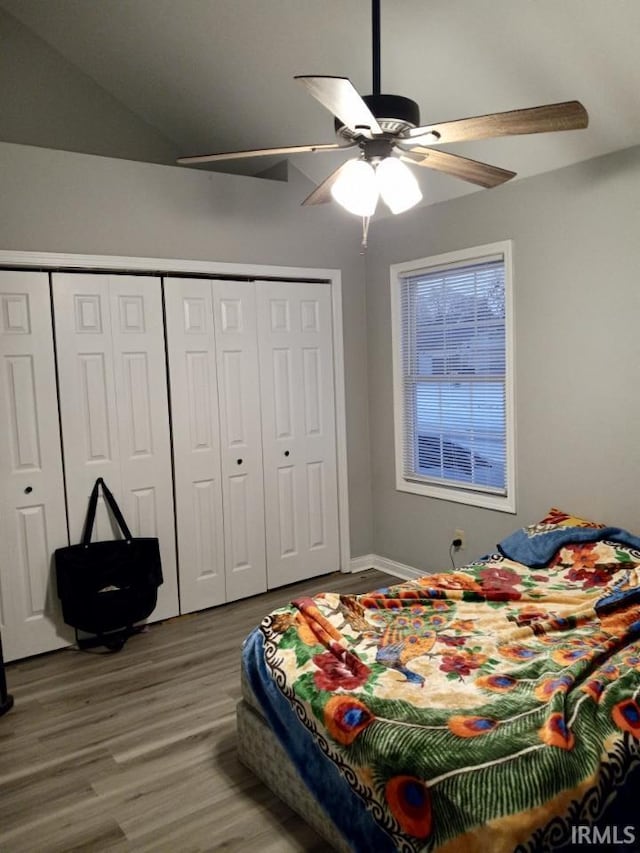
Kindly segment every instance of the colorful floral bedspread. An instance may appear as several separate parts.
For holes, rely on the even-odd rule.
[[[499,851],[544,849],[551,830],[557,839],[570,836],[571,826],[592,821],[640,762],[640,541],[629,538],[633,545],[605,540],[564,544],[544,567],[532,568],[498,554],[457,571],[432,575],[360,596],[326,594],[300,599],[269,615],[245,645],[244,664],[249,681],[269,716],[280,715],[275,727],[305,779],[356,851]]]

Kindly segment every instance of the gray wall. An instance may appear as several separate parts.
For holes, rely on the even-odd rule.
[[[366,309],[363,259],[359,253],[358,220],[333,208],[299,208],[300,201],[310,192],[309,182],[294,170],[289,183],[127,161],[20,145],[0,144],[0,249],[10,250],[134,256],[342,269],[351,545],[352,556],[371,552],[371,493],[369,459],[366,348]]]
[[[454,528],[466,530],[467,550],[458,556],[458,563],[490,551],[502,537],[517,527],[539,520],[554,505],[585,516],[640,531],[640,159],[638,147],[570,167],[373,224],[367,261],[370,427],[372,468],[374,552],[427,570],[450,567],[448,548]],[[514,288],[515,292],[517,516],[395,491],[389,272],[390,264],[506,239],[514,240]]]
[[[146,123],[11,15],[0,9],[0,141],[11,142],[157,162],[172,163],[178,155],[175,145]]]
[[[467,531],[467,558],[486,552],[515,527],[539,519],[553,503],[580,514],[640,530],[640,393],[640,305],[639,268],[640,149],[634,149],[371,224],[365,290],[358,221],[334,207],[301,210],[297,203],[308,193],[308,183],[296,173],[289,184],[0,143],[0,245],[1,249],[126,255],[338,268],[342,269],[352,555],[374,552],[425,569],[446,567],[453,528]],[[518,515],[513,516],[394,491],[391,350],[389,315],[389,264],[508,238],[513,239],[516,318],[517,491]]]

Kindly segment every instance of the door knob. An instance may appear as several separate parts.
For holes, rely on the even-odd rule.
[[[28,487],[25,487],[24,492],[26,494],[30,494],[33,490],[34,489],[30,486],[26,486]]]
[[[237,464],[240,465],[243,463],[243,459],[242,458],[238,458],[237,460]]]
[[[284,451],[284,456],[287,457],[290,455],[290,451],[289,450],[285,450],[287,451]]]

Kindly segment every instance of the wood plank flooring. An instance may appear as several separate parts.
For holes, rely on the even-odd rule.
[[[372,569],[353,575],[333,574],[276,590],[263,595],[153,625],[146,632],[130,639],[123,651],[115,654],[68,649],[7,665],[7,683],[16,706],[0,720],[0,853],[66,853],[85,850],[91,853],[235,851],[278,853],[326,851],[326,843],[240,764],[236,756],[235,705],[240,696],[240,648],[242,640],[266,613],[300,594],[320,591],[365,592],[391,582],[391,577]]]

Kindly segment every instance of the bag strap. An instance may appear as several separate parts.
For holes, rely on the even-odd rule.
[[[106,485],[102,478],[98,478],[95,483],[90,496],[83,534],[82,543],[85,547],[90,544],[96,513],[99,489],[101,485],[104,499],[111,511],[118,525],[126,540],[130,540],[133,538],[120,509],[113,495]]]

